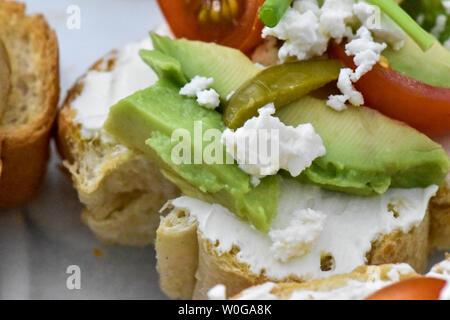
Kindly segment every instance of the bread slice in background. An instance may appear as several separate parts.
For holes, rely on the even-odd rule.
[[[59,97],[59,66],[58,45],[55,32],[51,29],[42,15],[26,16],[24,4],[11,1],[0,0],[0,36],[8,53],[11,72],[11,86],[6,107],[0,119],[0,159],[1,163],[0,190],[0,208],[9,208],[22,204],[27,201],[36,193],[45,174],[47,162],[49,157],[49,142],[52,128],[57,110],[57,105]]]
[[[100,240],[109,244],[115,244],[137,246],[145,246],[153,243],[160,218],[159,208],[168,200],[179,195],[178,189],[164,178],[157,167],[141,153],[130,149],[116,142],[110,137],[106,140],[102,138],[102,131],[88,137],[82,134],[83,126],[74,120],[78,112],[72,107],[75,100],[84,94],[85,74],[80,79],[68,93],[59,113],[57,123],[57,143],[59,151],[69,172],[81,202],[84,206],[82,219]],[[94,64],[88,72],[96,71],[106,73],[112,72],[116,68],[125,66],[118,65],[120,49],[110,53]],[[150,68],[143,64],[141,68]],[[95,104],[88,108],[96,108]],[[129,50],[125,48],[120,50]]]

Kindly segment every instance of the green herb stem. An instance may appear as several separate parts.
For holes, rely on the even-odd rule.
[[[365,0],[372,4],[377,6],[385,13],[407,33],[420,47],[424,51],[430,49],[436,40],[433,36],[426,31],[412,18],[393,0]]]
[[[275,27],[280,21],[290,6],[293,0],[266,0],[260,10],[259,15],[260,20],[268,27]]]

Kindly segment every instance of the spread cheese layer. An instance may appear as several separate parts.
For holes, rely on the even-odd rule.
[[[151,49],[153,48],[150,38],[142,41],[130,44],[118,51],[116,55],[110,57],[117,57],[112,71],[100,71],[92,70],[87,73],[82,80],[83,86],[83,90],[79,96],[72,102],[71,108],[76,110],[75,123],[81,124],[81,133],[83,138],[89,139],[98,135],[102,130],[103,125],[107,118],[110,107],[122,99],[130,95],[139,90],[149,87],[157,81],[157,76],[141,59],[138,53],[140,49]],[[104,63],[108,63],[108,57],[105,57]]]
[[[358,266],[366,263],[366,253],[371,250],[372,242],[384,235],[399,229],[406,233],[421,223],[425,216],[429,200],[437,192],[438,186],[431,186],[427,188],[405,189],[391,189],[382,195],[370,197],[362,197],[327,191],[315,186],[303,185],[287,178],[282,184],[277,216],[272,224],[272,231],[295,225],[299,210],[310,209],[323,215],[323,225],[319,234],[310,237],[306,234],[317,232],[317,224],[310,222],[311,230],[307,229],[309,224],[299,225],[299,231],[306,235],[295,239],[313,240],[302,246],[298,244],[293,245],[286,241],[271,237],[271,232],[267,234],[258,231],[223,207],[187,197],[181,197],[171,201],[176,209],[183,210],[198,221],[202,237],[218,244],[214,249],[220,254],[230,251],[234,245],[241,249],[236,257],[240,262],[248,264],[251,271],[257,275],[264,271],[267,277],[280,280],[292,275],[300,277],[304,280],[349,272]],[[328,271],[321,269],[321,259],[325,254],[332,263]],[[274,254],[274,241],[277,249],[285,242],[291,247]],[[308,252],[296,255],[291,252],[296,246],[302,250],[308,247]],[[283,252],[290,253],[289,257],[279,258]],[[291,230],[285,234],[292,234]]]

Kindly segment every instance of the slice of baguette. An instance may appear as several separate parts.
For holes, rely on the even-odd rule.
[[[168,204],[169,213],[163,218],[157,232],[157,236],[155,246],[157,254],[157,267],[160,277],[160,285],[162,289],[171,299],[205,299],[209,290],[217,284],[224,284],[229,295],[232,296],[249,287],[266,282],[303,282],[312,279],[309,273],[292,275],[282,279],[269,277],[265,269],[260,273],[253,272],[250,266],[239,259],[240,249],[236,244],[230,251],[219,253],[216,249],[218,242],[214,243],[203,234],[199,227],[197,218],[184,209],[172,207]],[[367,265],[378,265],[390,263],[407,263],[419,272],[423,272],[427,264],[428,249],[429,215],[426,214],[420,224],[406,233],[398,229],[388,234],[382,234],[375,241],[367,244],[370,248],[366,253]],[[325,259],[323,272],[327,270]],[[321,257],[316,260],[322,264]],[[220,214],[223,212],[216,212],[213,214]]]
[[[10,81],[11,85],[7,105],[0,120],[0,208],[10,208],[21,204],[29,200],[37,191],[44,176],[49,155],[49,148],[50,132],[56,115],[59,96],[59,66],[58,45],[56,35],[50,28],[42,15],[26,16],[24,5],[16,2],[0,0],[0,38],[3,42],[8,54],[11,73]]]
[[[76,110],[72,108],[72,103],[84,92],[84,75],[67,94],[58,116],[57,143],[59,152],[64,160],[64,165],[69,171],[80,200],[85,207],[82,214],[82,219],[100,240],[106,243],[137,246],[143,246],[153,243],[160,218],[159,209],[167,200],[179,194],[178,190],[161,175],[157,167],[141,154],[115,142],[110,138],[107,143],[101,138],[101,134],[87,137],[82,134],[82,125],[75,122]],[[95,70],[99,72],[112,72],[117,66],[119,51],[113,51],[97,62],[91,67],[90,71]],[[97,108],[93,104],[90,108]]]
[[[378,266],[362,266],[358,267],[349,274],[335,275],[327,278],[315,279],[307,282],[301,283],[292,282],[288,283],[267,283],[246,289],[230,299],[252,300],[270,297],[275,300],[361,300],[383,287],[402,280],[413,277],[418,275],[408,264],[387,264]]]

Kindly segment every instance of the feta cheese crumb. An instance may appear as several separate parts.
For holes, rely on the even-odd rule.
[[[197,93],[197,102],[202,106],[203,106],[208,109],[214,109],[218,107],[220,103],[219,95],[214,89],[211,89],[207,90],[203,90]]]
[[[251,177],[250,181],[253,187],[257,187],[260,184],[261,180],[261,179],[256,176],[251,176]]]
[[[321,8],[316,0],[295,0],[281,20],[274,28],[264,27],[262,37],[272,36],[285,41],[278,53],[280,60],[283,62],[292,57],[302,60],[307,60],[313,57],[323,55],[327,49],[329,40],[334,39],[339,42],[344,38],[352,39],[346,46],[346,55],[353,55],[357,69],[349,75],[348,70],[341,71],[339,88],[344,88],[341,95],[329,96],[328,105],[337,110],[342,110],[346,109],[345,103],[348,101],[357,106],[362,105],[364,101],[362,94],[356,91],[352,84],[357,81],[379,61],[382,51],[387,48],[387,42],[397,51],[405,44],[406,34],[402,29],[377,7],[363,2],[356,2],[352,0],[325,0]],[[356,17],[362,25],[354,36],[351,26]],[[375,41],[372,34],[377,38],[380,42]]]
[[[234,89],[233,91],[232,91],[227,95],[226,100],[229,101],[235,93]]]
[[[262,37],[272,36],[285,41],[278,53],[280,59],[283,63],[288,57],[295,57],[299,60],[307,60],[315,56],[323,55],[327,49],[329,39],[320,25],[319,19],[320,11],[316,4],[309,2],[309,7],[317,7],[317,10],[312,10],[300,5],[289,8],[278,25],[273,28],[265,27],[262,33]]]
[[[351,20],[353,16],[353,10],[354,0],[329,0],[325,1],[321,9],[320,22],[321,25],[327,33],[332,38],[336,39],[340,43],[344,37],[352,37],[352,29],[347,25]]]
[[[450,300],[450,280],[447,280],[447,282],[443,289],[441,291],[439,297],[440,300]]]
[[[450,39],[448,39],[444,44],[445,47],[450,50]]]
[[[186,96],[191,97],[197,97],[197,102],[202,106],[208,109],[214,109],[219,106],[220,103],[219,94],[213,89],[206,90],[213,84],[213,78],[208,78],[199,76],[195,76],[191,81],[181,88],[179,93]]]
[[[354,73],[352,69],[348,68],[343,68],[340,72],[337,85],[340,90],[343,94],[341,95],[331,95],[327,101],[327,105],[338,111],[345,110],[347,107],[345,103],[349,100],[352,105],[359,106],[364,105],[364,99],[361,93],[355,89],[352,83],[351,78]]]
[[[445,0],[443,1],[442,2],[442,3],[445,9],[446,9],[446,12],[449,16],[450,14],[450,0]]]
[[[425,18],[424,14],[419,14],[417,17],[416,21],[419,25],[423,25]]]
[[[354,61],[357,67],[355,71],[351,76],[351,80],[354,82],[358,81],[364,74],[371,70],[376,63],[380,60],[381,52],[388,46],[384,43],[378,43],[374,41],[372,36],[369,30],[365,27],[361,27],[357,32],[356,38],[354,39],[346,45],[346,54],[349,56],[354,56]]]
[[[198,94],[197,93],[210,87],[213,83],[213,78],[208,78],[199,76],[195,76],[192,80],[183,87],[181,88],[179,93],[186,96],[190,97],[194,97]]]
[[[448,282],[447,283],[443,289],[441,290],[439,298],[441,300],[450,300],[450,256],[447,256],[446,260],[443,261],[434,266],[433,267],[430,271],[430,272],[426,274],[426,276],[431,277],[439,278],[444,280]]]
[[[387,274],[390,280],[396,282],[400,280],[400,275],[405,275],[409,273],[413,273],[414,271],[410,265],[406,263],[402,263],[394,265],[393,265],[391,269]]]
[[[250,119],[240,128],[235,131],[227,129],[223,132],[221,141],[226,146],[226,150],[237,162],[242,170],[251,175],[259,179],[265,176],[277,174],[280,169],[284,169],[290,172],[291,176],[296,177],[305,169],[310,166],[313,160],[325,154],[326,151],[321,138],[315,131],[311,124],[303,124],[296,127],[287,126],[280,121],[279,118],[272,116],[275,112],[274,104],[271,103],[258,110],[259,116]]]
[[[326,216],[322,213],[308,208],[295,211],[293,215],[294,217],[287,226],[277,229],[276,226],[268,233],[273,243],[270,249],[277,260],[283,263],[287,263],[293,259],[302,257],[308,253],[313,245],[316,243],[321,234],[325,224]]]
[[[436,23],[432,30],[431,29],[431,34],[432,34],[437,38],[439,38],[443,31],[444,33],[447,21],[447,16],[443,14],[439,14],[436,19]]]
[[[237,300],[276,300],[278,299],[276,295],[272,294],[271,291],[275,286],[275,284],[271,282],[266,282],[266,283],[256,286],[250,288],[243,291],[241,295]]]
[[[356,82],[365,74],[372,69],[375,64],[380,60],[381,52],[388,46],[384,43],[381,44],[374,41],[370,32],[366,27],[362,26],[357,32],[356,37],[346,45],[346,54],[349,56],[354,56],[354,62],[357,67],[355,72],[348,68],[341,69],[337,86],[344,95],[330,96],[327,105],[339,111],[346,109],[345,102],[348,101],[353,105],[360,106],[364,104],[364,100],[362,94],[355,89],[352,82]]]
[[[207,292],[207,296],[209,300],[226,300],[226,289],[225,285],[221,284],[218,284],[212,288]]]

